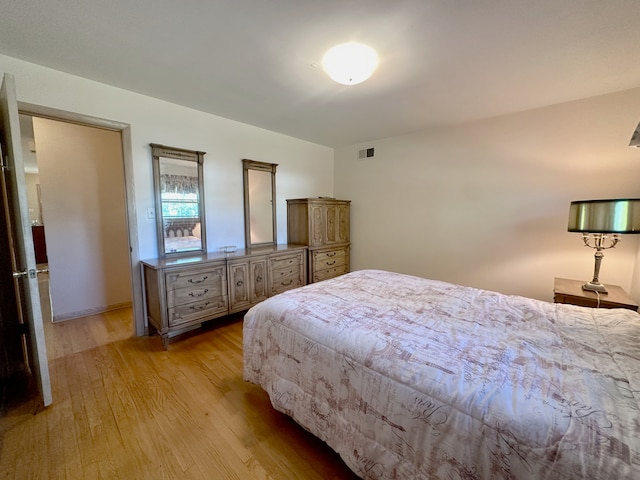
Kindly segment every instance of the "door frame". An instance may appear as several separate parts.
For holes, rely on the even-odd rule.
[[[135,336],[141,336],[145,334],[145,323],[143,303],[143,289],[141,276],[137,274],[139,270],[139,243],[137,225],[137,217],[135,197],[133,160],[131,136],[131,126],[125,123],[57,109],[18,101],[18,109],[20,114],[28,115],[58,121],[71,123],[110,130],[120,132],[122,146],[126,211],[126,216],[128,235],[130,270],[132,290],[133,328]]]

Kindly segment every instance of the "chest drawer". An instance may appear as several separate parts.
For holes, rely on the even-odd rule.
[[[347,265],[343,265],[336,267],[313,271],[313,275],[312,282],[317,282],[328,279],[333,278],[349,272]]]
[[[309,281],[313,283],[335,277],[350,272],[349,246],[336,247],[338,248],[315,250],[310,252],[310,266]]]
[[[312,252],[312,260],[315,270],[319,270],[327,268],[337,268],[346,265],[347,261],[346,249],[335,249],[337,250],[325,251],[316,251]]]

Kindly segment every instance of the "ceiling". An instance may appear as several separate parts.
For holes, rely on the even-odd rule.
[[[0,53],[199,110],[332,147],[360,143],[419,130],[495,116],[640,86],[640,9],[638,0],[159,0],[21,0],[0,0]],[[360,41],[376,48],[382,62],[370,80],[357,86],[342,86],[331,81],[318,65],[327,48],[346,41]]]

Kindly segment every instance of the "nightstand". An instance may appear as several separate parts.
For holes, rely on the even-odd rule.
[[[612,308],[624,308],[638,311],[638,305],[621,287],[613,285],[606,285],[608,292],[607,294],[600,293],[599,295],[595,292],[582,290],[582,286],[586,281],[582,281],[560,278],[555,278],[554,287],[554,302],[589,307]]]

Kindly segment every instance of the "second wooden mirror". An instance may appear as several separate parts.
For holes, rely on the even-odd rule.
[[[277,164],[267,163],[244,159],[243,164],[244,196],[245,224],[245,242],[247,250],[253,247],[277,245],[276,204],[275,200],[276,196],[275,177]]]

